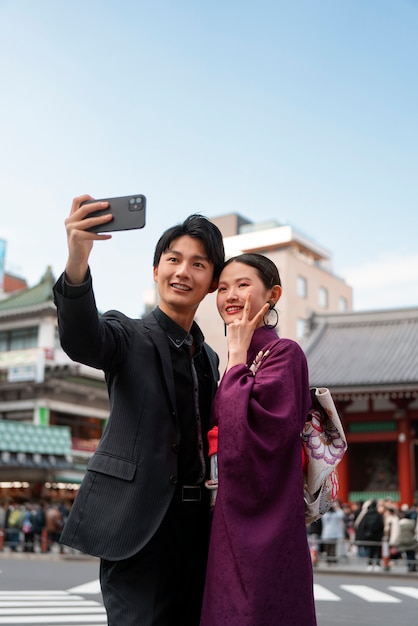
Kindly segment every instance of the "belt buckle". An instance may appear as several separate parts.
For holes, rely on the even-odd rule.
[[[198,485],[182,485],[182,502],[197,502],[201,501],[201,487]]]

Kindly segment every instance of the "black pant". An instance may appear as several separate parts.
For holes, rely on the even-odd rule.
[[[160,527],[147,545],[136,555],[128,559],[115,562],[102,559],[100,567],[100,578],[104,603],[108,617],[108,626],[198,626],[199,624],[206,566],[209,528],[209,512],[206,494],[203,502],[182,502],[180,498],[175,497]],[[123,526],[119,531],[123,534]]]

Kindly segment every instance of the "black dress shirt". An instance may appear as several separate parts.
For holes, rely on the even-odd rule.
[[[210,365],[202,349],[204,338],[199,326],[194,321],[190,334],[178,325],[157,307],[154,311],[155,318],[166,333],[169,343],[174,375],[177,410],[180,431],[181,435],[178,454],[178,484],[194,485],[202,483],[207,476],[207,466],[206,462],[208,449],[207,438],[210,416],[211,392],[211,374]]]

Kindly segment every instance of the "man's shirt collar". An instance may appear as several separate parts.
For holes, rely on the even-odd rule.
[[[186,331],[175,322],[157,306],[153,312],[158,322],[167,335],[170,341],[176,348],[180,348],[184,345],[190,348],[192,345],[194,339],[195,349],[200,348],[204,340],[204,336],[199,327],[194,321],[190,333]]]

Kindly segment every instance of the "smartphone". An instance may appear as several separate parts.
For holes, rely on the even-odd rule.
[[[88,228],[89,232],[102,233],[135,229],[142,229],[145,225],[146,197],[141,194],[127,196],[111,198],[104,198],[96,200],[90,200],[83,203],[83,205],[95,202],[108,202],[110,206],[90,213],[87,217],[94,217],[103,215],[109,213],[113,214],[113,219],[109,222]]]

